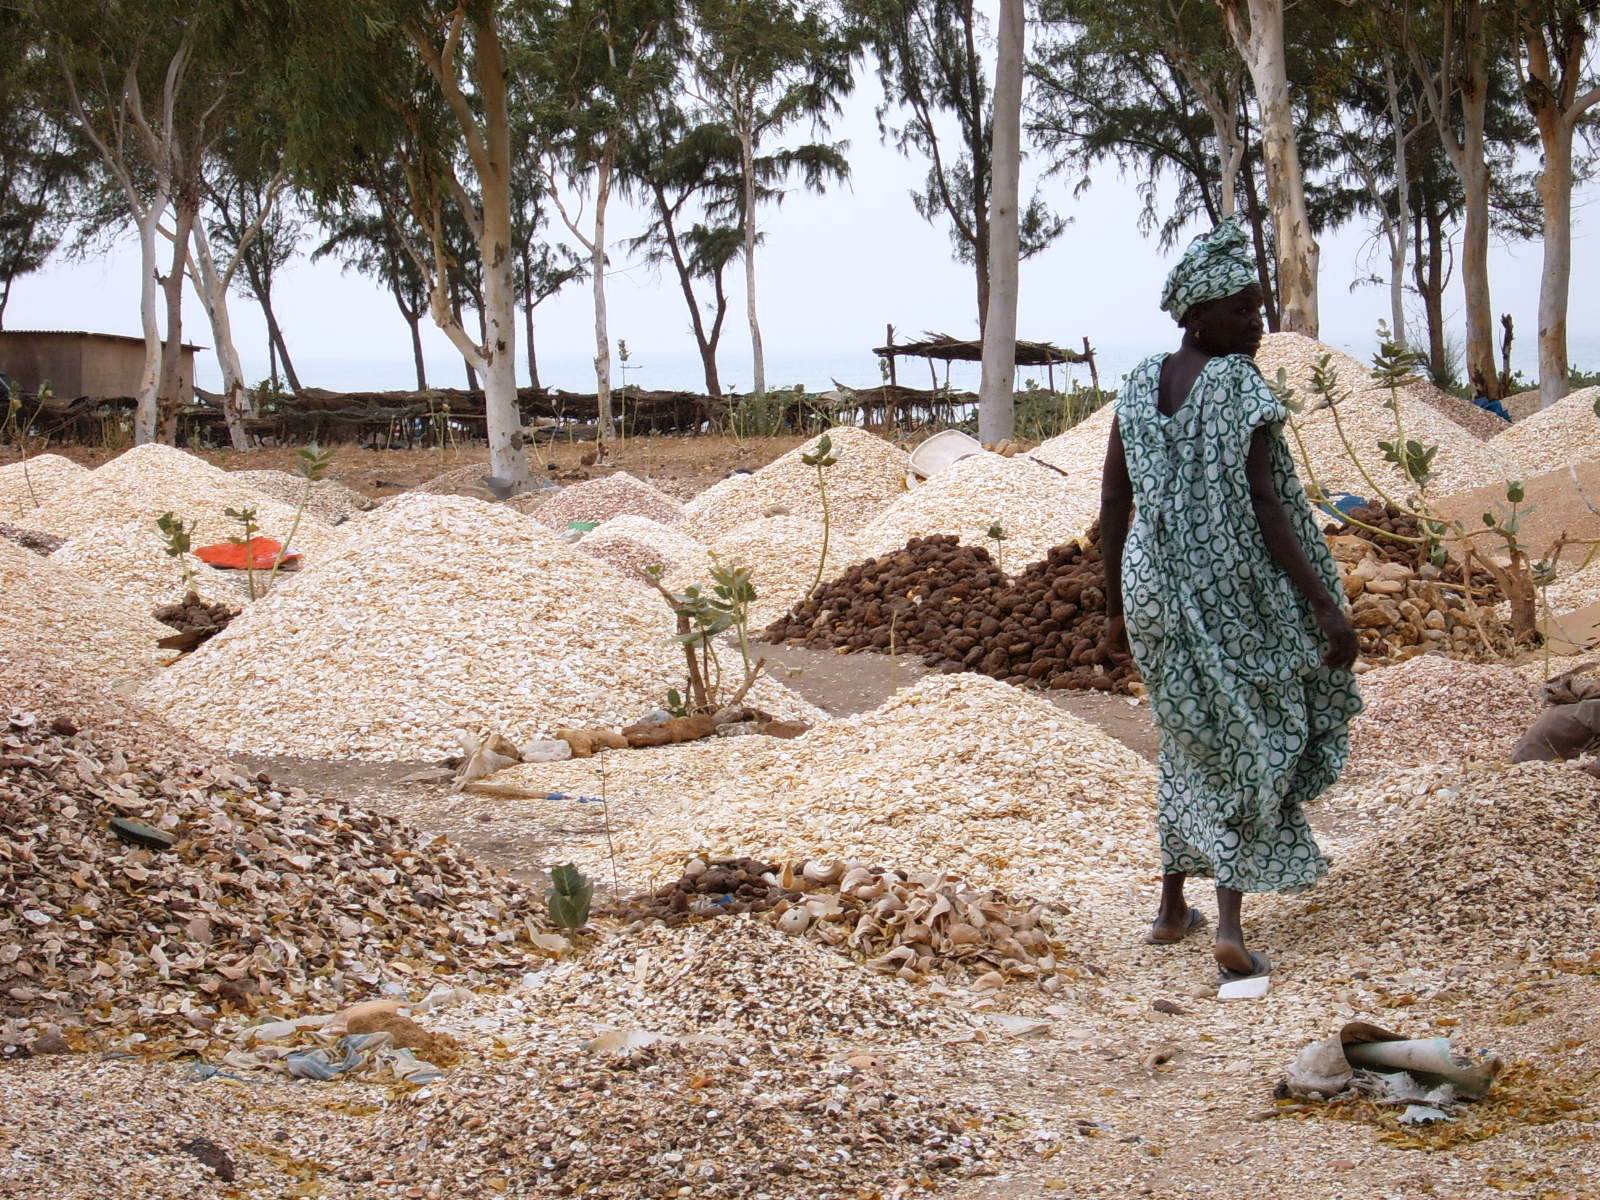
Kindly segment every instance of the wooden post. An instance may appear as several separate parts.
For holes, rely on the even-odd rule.
[[[896,357],[893,351],[895,330],[893,324],[887,324],[886,344],[889,349],[888,359],[889,381],[891,387],[897,387]]]
[[[1049,390],[1053,395],[1056,391],[1053,370],[1053,360],[1047,363],[1047,377]]]
[[[1088,338],[1084,336],[1083,341],[1084,354],[1087,358],[1091,374],[1091,383],[1097,394],[1100,390],[1100,386],[1095,355]]]

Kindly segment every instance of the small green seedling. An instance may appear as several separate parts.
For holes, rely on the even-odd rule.
[[[1003,551],[1003,544],[1008,536],[999,522],[994,522],[985,533],[987,538],[994,541],[996,545],[996,556],[998,569],[1004,574]]]
[[[552,869],[552,886],[546,893],[547,904],[551,920],[559,928],[573,933],[588,923],[593,892],[593,883],[578,870],[574,864],[569,863]]]
[[[247,552],[245,558],[249,599],[254,601],[258,595],[255,581],[253,540],[260,531],[257,521],[257,514],[254,507],[239,508],[227,507],[224,514],[240,524],[243,530],[243,537],[235,536],[229,538],[230,543],[245,546]]]
[[[195,526],[195,521],[185,522],[175,516],[170,510],[162,514],[155,522],[165,541],[165,554],[177,560],[182,570],[182,580],[185,596],[191,591],[195,574],[188,558],[192,548],[192,532]]]
[[[297,472],[303,479],[304,485],[288,536],[274,562],[267,582],[269,587],[273,583],[282,559],[289,554],[295,536],[309,502],[315,483],[324,477],[332,459],[332,451],[319,448],[315,441],[297,453]]]
[[[825,432],[819,438],[811,452],[802,454],[802,462],[816,470],[823,517],[823,539],[814,580],[806,594],[807,598],[814,595],[821,582],[826,564],[831,530],[831,512],[827,490],[826,471],[838,462],[838,455],[835,451],[829,435]]]

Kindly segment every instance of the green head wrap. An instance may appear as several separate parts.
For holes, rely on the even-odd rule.
[[[1197,304],[1235,294],[1259,282],[1254,255],[1241,221],[1235,217],[1224,221],[1213,230],[1194,239],[1167,278],[1161,301],[1162,308],[1180,323],[1191,308]]]

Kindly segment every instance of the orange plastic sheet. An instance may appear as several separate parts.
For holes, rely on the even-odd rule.
[[[295,551],[284,555],[282,545],[274,539],[263,537],[254,537],[247,544],[242,541],[213,544],[196,548],[193,552],[201,561],[219,569],[247,570],[270,570],[277,559],[282,556],[281,566],[298,563],[302,556]]]

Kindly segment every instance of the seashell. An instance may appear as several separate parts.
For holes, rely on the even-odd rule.
[[[992,970],[976,978],[972,984],[972,989],[976,991],[994,990],[1004,987],[1005,978],[997,971]]]
[[[786,890],[794,890],[796,881],[793,863],[785,862],[778,876],[778,885]]]
[[[839,879],[839,891],[846,894],[855,894],[856,890],[875,881],[875,876],[871,870],[863,866],[854,866],[845,871]]]
[[[800,873],[810,883],[827,886],[838,882],[846,873],[844,864],[837,861],[829,863],[814,860],[805,862]],[[785,867],[790,871],[792,876],[792,868]]]
[[[844,911],[843,907],[837,897],[829,896],[806,900],[804,906],[816,920],[824,920],[838,915]]]
[[[787,910],[777,919],[776,926],[782,932],[792,935],[799,935],[805,933],[812,923],[812,915],[805,906],[796,906]]]
[[[955,946],[980,944],[984,939],[979,929],[971,925],[963,923],[954,923],[949,928],[946,935],[950,943]]]
[[[889,891],[874,903],[871,910],[874,916],[884,918],[901,911],[906,907],[905,902],[895,891]]]
[[[696,857],[690,860],[684,868],[683,875],[687,878],[697,878],[705,873],[708,869],[708,865],[704,859]]]

